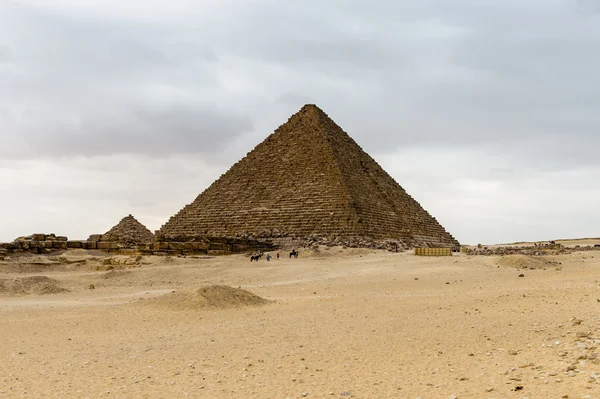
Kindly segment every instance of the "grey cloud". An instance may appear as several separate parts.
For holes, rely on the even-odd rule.
[[[302,95],[297,94],[292,92],[288,92],[281,95],[277,97],[277,101],[282,103],[288,105],[296,107],[303,104],[311,103],[310,97]]]
[[[597,118],[600,57],[594,50],[600,37],[600,23],[581,12],[582,5],[575,2],[510,1],[484,4],[470,0],[450,2],[431,0],[416,3],[348,0],[341,9],[337,2],[309,0],[301,3],[271,1],[235,3],[236,14],[226,5],[213,14],[192,13],[176,27],[167,22],[150,24],[135,19],[135,30],[125,20],[73,15],[16,7],[12,13],[49,39],[44,48],[35,47],[27,33],[18,36],[37,51],[21,54],[24,69],[8,71],[5,85],[18,101],[31,102],[41,94],[46,106],[51,100],[61,111],[73,109],[90,132],[117,131],[138,140],[137,130],[149,130],[144,117],[137,126],[134,119],[109,110],[115,103],[119,109],[154,107],[159,98],[165,110],[186,103],[205,103],[213,97],[224,113],[231,113],[238,122],[220,127],[214,121],[224,119],[217,115],[209,120],[207,131],[220,132],[231,139],[238,138],[250,127],[249,118],[263,130],[266,121],[282,122],[304,102],[317,102],[369,151],[384,151],[406,146],[439,145],[467,145],[476,142],[496,143],[526,137],[537,138],[568,135],[589,136],[599,128]],[[181,137],[188,137],[191,128],[186,121],[202,122],[184,115],[178,127],[170,117],[155,132],[182,129]],[[236,81],[240,76],[258,87],[252,94],[239,91],[228,82],[231,74]],[[141,150],[152,152],[151,140]],[[43,66],[30,60],[45,60]],[[59,124],[54,131],[65,131]],[[175,145],[170,151],[182,151]]]
[[[10,48],[9,46],[1,45],[0,43],[0,63],[9,61],[10,57]]]
[[[76,156],[81,155],[90,156],[129,152],[165,156],[174,153],[187,152],[208,153],[223,148],[227,142],[252,129],[252,122],[242,113],[209,101],[211,91],[219,90],[218,71],[219,57],[206,44],[168,36],[160,27],[140,26],[139,30],[122,21],[105,21],[87,17],[74,18],[56,11],[41,10],[11,3],[0,6],[0,32],[5,31],[20,46],[11,52],[11,65],[0,69],[0,107],[3,111],[0,118],[0,134],[14,145],[0,147],[0,156],[15,158]]]
[[[230,140],[253,127],[249,120],[232,116],[215,109],[199,107],[195,108],[186,104],[168,107],[143,107],[137,106],[130,109],[106,115],[86,115],[77,122],[46,121],[42,119],[31,121],[32,127],[20,130],[20,136],[37,157],[90,156],[124,153],[136,153],[162,157],[177,153],[187,153],[191,152],[206,153],[226,148]],[[11,149],[5,148],[0,153],[7,157],[11,156]],[[39,126],[48,126],[42,133]]]
[[[580,7],[571,2],[516,1],[483,3],[474,1],[443,2],[431,0],[417,3],[378,1],[368,3],[350,0],[340,9],[335,2],[311,1],[291,6],[281,2],[254,3],[241,7],[242,22],[226,29],[217,39],[218,45],[254,61],[284,68],[299,87],[294,90],[294,97],[313,99],[370,151],[392,150],[397,147],[426,145],[453,146],[484,142],[493,144],[524,138],[540,140],[556,137],[585,137],[589,142],[600,125],[595,111],[600,105],[600,75],[596,72],[600,66],[600,56],[595,50],[600,39],[600,25],[596,19],[582,13]],[[283,95],[279,101],[292,113],[296,102]],[[277,92],[281,81],[265,88]],[[242,34],[252,29],[253,35]]]
[[[596,0],[573,0],[573,3],[583,11],[586,12],[600,12],[600,1]]]

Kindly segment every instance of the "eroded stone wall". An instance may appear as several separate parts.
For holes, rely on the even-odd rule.
[[[0,243],[0,257],[22,254],[51,254],[57,252],[63,252],[69,249],[95,250],[115,254],[139,254],[163,256],[196,255],[206,255],[213,256],[270,251],[276,248],[273,243],[244,238],[211,238],[203,237],[197,238],[192,241],[160,241],[134,246],[128,245],[124,246],[114,242],[106,241],[101,241],[102,235],[92,235],[87,241],[70,241],[65,237],[59,237],[41,234],[42,235],[34,235],[34,239],[18,239],[11,243]]]

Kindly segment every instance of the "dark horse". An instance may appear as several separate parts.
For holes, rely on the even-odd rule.
[[[257,255],[251,255],[251,262],[253,261],[257,261],[257,262],[262,258],[263,254],[261,253]]]
[[[290,259],[291,258],[293,257],[298,258],[299,252],[295,250],[292,250],[289,255]]]

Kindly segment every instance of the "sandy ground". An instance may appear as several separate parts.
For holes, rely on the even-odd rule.
[[[532,262],[530,258],[469,257],[462,254],[446,258],[417,257],[407,253],[398,254],[337,248],[315,254],[301,253],[301,258],[254,262],[240,256],[200,259],[143,258],[123,270],[104,271],[106,260],[74,251],[53,263],[27,259],[18,264],[0,261],[0,280],[4,279],[5,291],[0,291],[0,397],[101,398],[347,398],[600,398],[600,251],[575,253]],[[176,295],[214,284],[240,287],[273,302],[265,305],[230,307],[191,307]],[[9,291],[11,280],[34,276],[49,276],[63,292],[45,289],[29,292]]]

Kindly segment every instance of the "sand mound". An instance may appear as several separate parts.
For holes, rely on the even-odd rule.
[[[33,276],[31,277],[13,279],[6,279],[0,280],[0,293],[11,295],[32,295],[30,294],[41,295],[52,294],[69,291],[60,287],[58,281],[45,276]]]
[[[558,266],[560,263],[539,257],[530,256],[524,255],[505,255],[498,259],[497,265],[505,267],[510,267],[518,269],[541,269]]]
[[[114,270],[114,269],[106,272],[101,275],[100,276],[101,279],[112,279],[122,277],[124,277],[132,274],[132,272],[131,271],[123,270]]]
[[[39,255],[33,255],[32,254],[15,257],[9,262],[1,265],[0,271],[7,273],[26,273],[45,274],[50,272],[63,271],[75,271],[86,265],[89,260],[94,259],[89,257],[66,255],[55,256]]]
[[[249,306],[258,306],[271,302],[245,290],[221,285],[206,286],[190,292],[174,292],[165,296],[153,299],[147,302],[155,305],[168,307],[173,309],[188,310],[207,308],[227,308]]]
[[[365,256],[381,253],[381,251],[365,248],[351,248],[339,246],[330,247],[324,246],[319,246],[312,249],[300,249],[300,257],[313,258],[347,258]],[[289,257],[289,250],[283,254]]]

